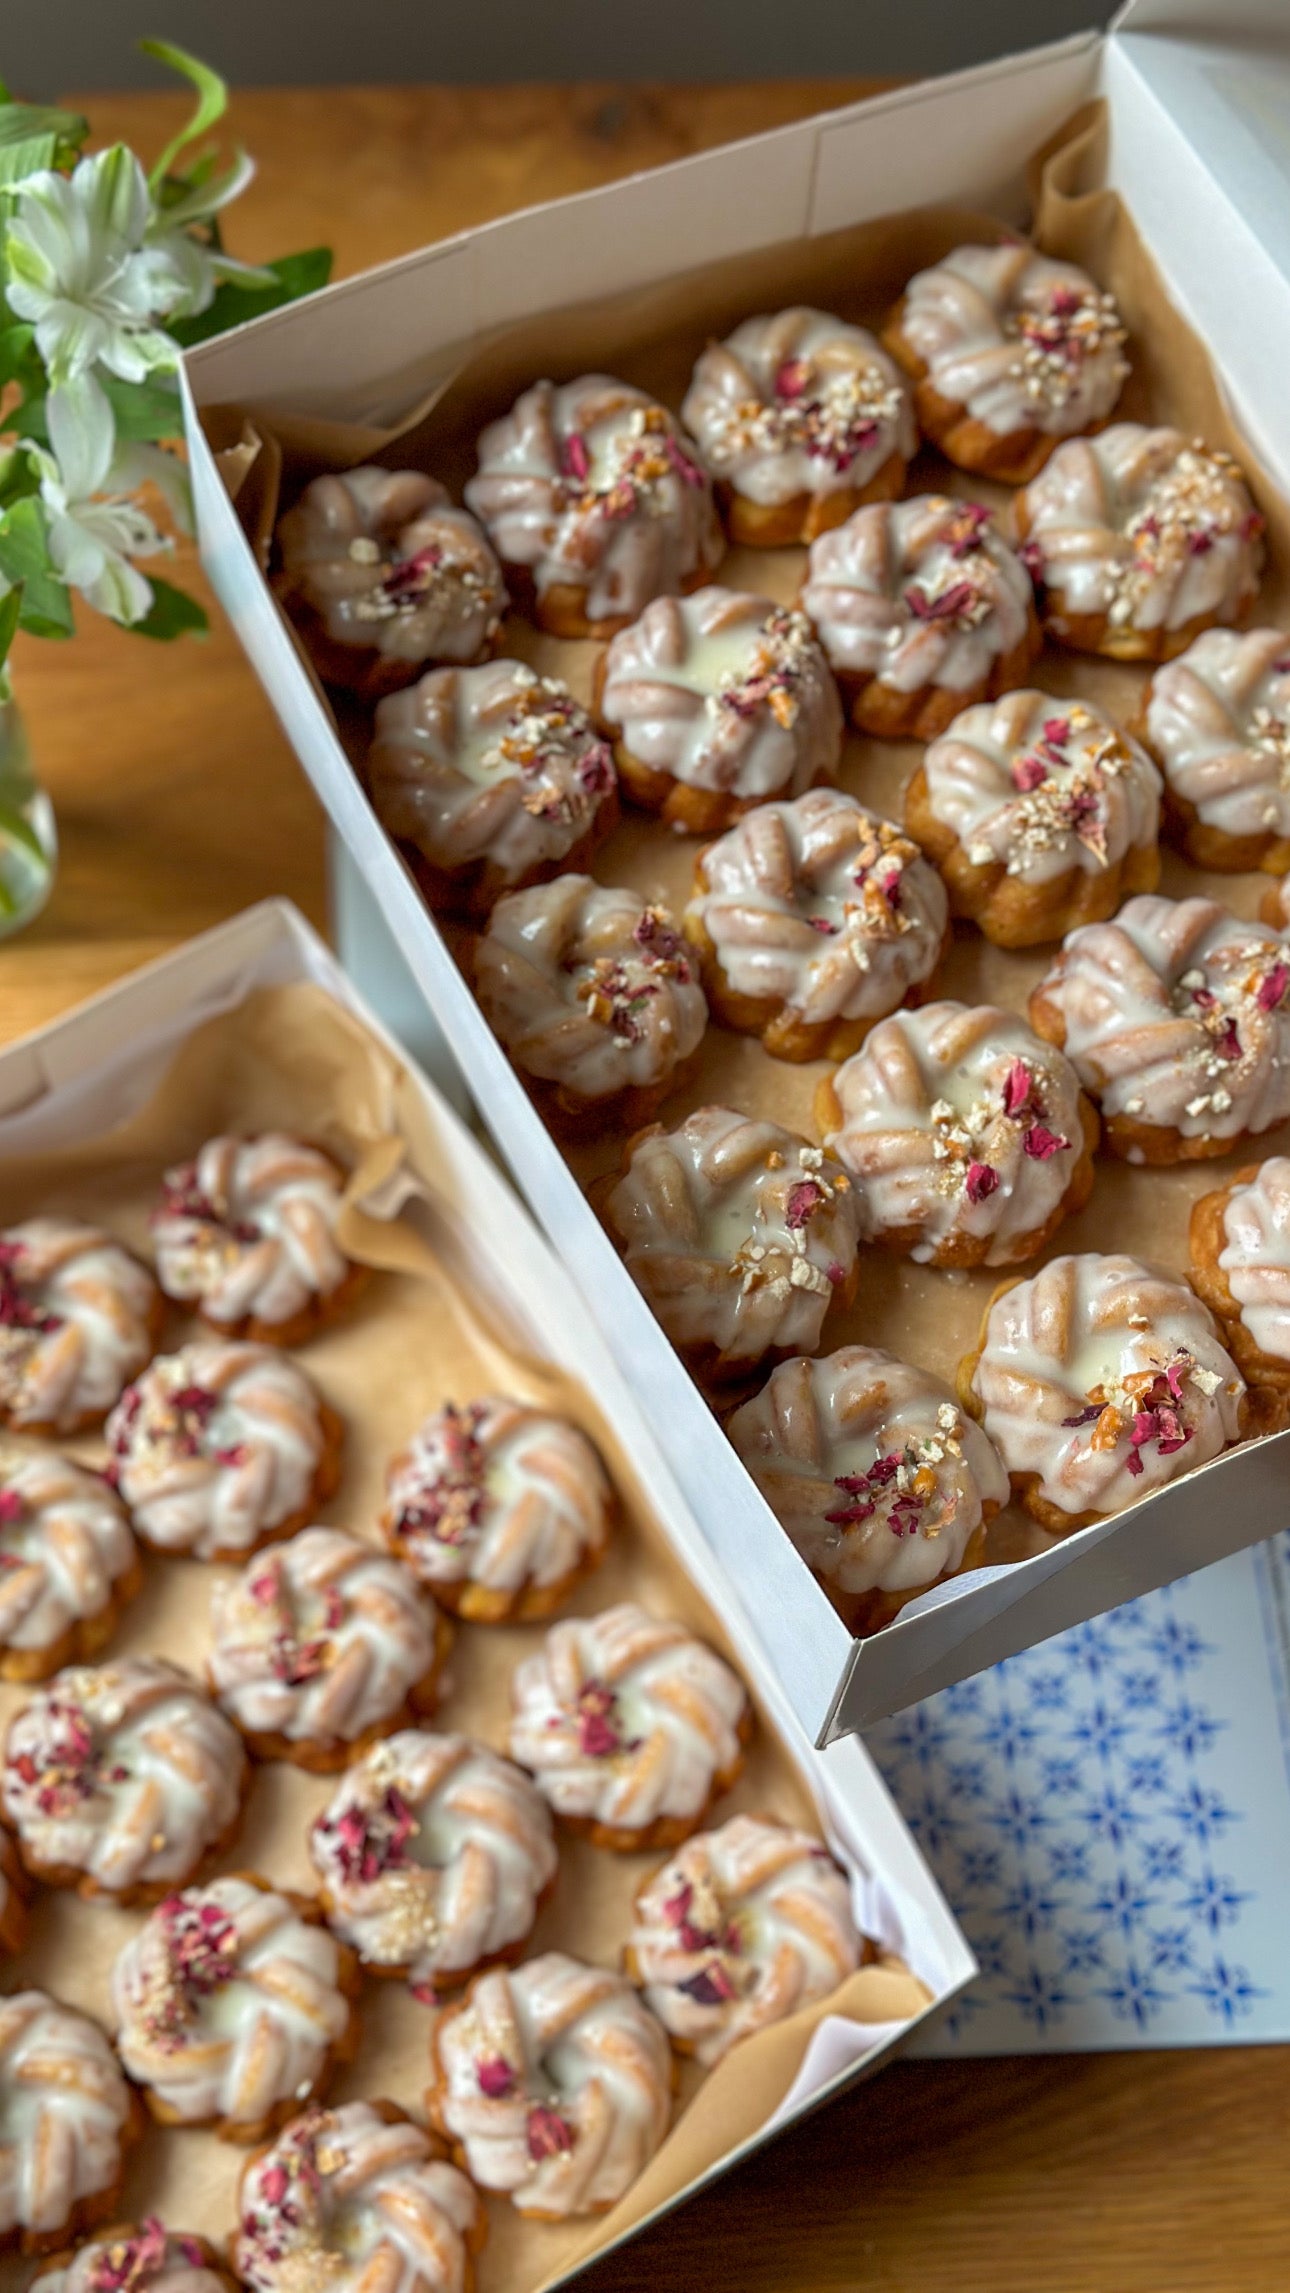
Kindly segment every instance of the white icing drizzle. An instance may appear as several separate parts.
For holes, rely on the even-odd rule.
[[[325,1894],[329,1923],[369,1967],[403,1969],[414,1988],[455,1979],[523,1941],[532,1928],[540,1899],[555,1877],[557,1857],[547,1805],[526,1773],[487,1747],[460,1736],[405,1729],[373,1747],[347,1774],[310,1831],[310,1853]]]
[[[961,247],[909,281],[900,320],[903,335],[927,368],[933,389],[1000,436],[1032,427],[1050,436],[1067,437],[1106,417],[1118,398],[1130,368],[1123,354],[1124,331],[1114,302],[1078,266],[1049,259],[1023,244]]]
[[[68,1217],[37,1217],[0,1232],[0,1407],[16,1427],[51,1427],[64,1433],[103,1416],[151,1352],[158,1291],[149,1272],[117,1242],[99,1229]]]
[[[724,791],[740,799],[796,794],[838,768],[843,732],[841,705],[831,673],[804,615],[742,592],[713,586],[684,598],[660,597],[613,639],[607,651],[600,714],[633,759],[689,787]]]
[[[737,2041],[830,1994],[858,1967],[863,1946],[853,1920],[848,1879],[818,1838],[776,1822],[744,1815],[686,1842],[637,1895],[629,1941],[631,1970],[649,2005],[673,2037],[707,2067],[722,2058]]]
[[[481,2202],[465,2175],[443,2159],[433,2138],[399,2114],[390,2121],[372,2102],[354,2101],[332,2110],[309,2110],[293,2122],[244,2169],[239,2190],[240,2227],[231,2247],[234,2268],[251,2293],[298,2293],[305,2286],[343,2293],[466,2293],[472,2278],[471,2255],[485,2234]]]
[[[105,1428],[112,1455],[112,1472],[140,1535],[157,1548],[203,1558],[249,1551],[262,1536],[309,1506],[327,1443],[319,1394],[302,1368],[272,1347],[211,1339],[157,1359],[124,1395]]]
[[[730,988],[749,997],[779,1001],[805,1024],[883,1016],[930,976],[941,956],[948,920],[948,898],[939,875],[904,833],[841,791],[821,787],[789,802],[758,805],[705,851],[687,919],[703,927]]]
[[[895,1015],[872,1031],[861,1050],[839,1068],[832,1082],[841,1107],[841,1126],[825,1140],[853,1177],[862,1241],[873,1241],[915,1227],[920,1235],[909,1255],[927,1264],[960,1239],[989,1242],[982,1264],[1013,1263],[1017,1244],[1041,1229],[1064,1197],[1084,1148],[1079,1079],[1067,1057],[1038,1038],[1022,1019],[999,1008],[943,1001]]]
[[[314,479],[277,527],[287,582],[320,617],[331,640],[408,664],[475,661],[493,640],[507,606],[506,589],[495,554],[475,517],[453,505],[445,487],[424,473],[364,466]]]
[[[486,1018],[522,1070],[590,1101],[627,1088],[662,1084],[697,1047],[706,1028],[707,1010],[696,961],[675,929],[669,913],[625,889],[600,887],[585,875],[565,874],[553,882],[508,896],[496,905],[476,950],[476,987]]]
[[[504,1592],[559,1583],[604,1543],[612,1498],[604,1468],[590,1441],[570,1422],[506,1396],[488,1395],[465,1405],[447,1403],[427,1419],[390,1467],[382,1527],[415,1576],[430,1586],[468,1582]]]
[[[610,750],[564,683],[502,659],[473,669],[432,671],[415,685],[382,700],[375,713],[375,740],[367,761],[373,802],[386,831],[413,844],[431,863],[450,872],[487,860],[508,884],[563,857],[588,831],[616,785]]]
[[[1090,925],[1071,932],[1036,993],[1059,1012],[1065,1027],[1065,1049],[1086,1088],[1098,1095],[1105,1113],[1179,1131],[1184,1138],[1235,1138],[1247,1131],[1258,1132],[1290,1116],[1290,950],[1270,927],[1239,919],[1204,897],[1177,901],[1146,894],[1128,901],[1113,922]]]
[[[1013,1476],[1036,1476],[1040,1497],[1067,1514],[1112,1514],[1214,1457],[1239,1437],[1243,1381],[1219,1340],[1213,1318],[1185,1284],[1156,1274],[1131,1257],[1084,1254],[1060,1257],[998,1298],[989,1313],[973,1386],[984,1410],[984,1425]]]
[[[681,1347],[712,1347],[727,1360],[752,1364],[772,1350],[813,1351],[835,1290],[849,1279],[856,1260],[858,1215],[849,1180],[834,1160],[781,1126],[714,1105],[699,1109],[672,1132],[652,1131],[637,1142],[628,1167],[608,1198],[607,1213],[631,1272],[669,1336]]]
[[[1120,422],[1092,438],[1073,439],[1059,448],[1019,498],[1029,530],[1020,555],[1032,574],[1049,591],[1049,612],[1107,617],[1112,630],[1175,631],[1199,616],[1235,621],[1256,591],[1262,555],[1262,522],[1233,457],[1173,430]]]
[[[189,2125],[220,2121],[247,2134],[263,2127],[287,2099],[307,2097],[349,2028],[350,2007],[338,1984],[340,1954],[334,1936],[277,1892],[233,1875],[168,1898],[145,1921],[118,1956],[112,1972],[112,1998],[121,2058],[132,2079],[152,2092],[176,2120]]]
[[[198,1302],[204,1315],[216,1323],[231,1324],[249,1316],[266,1325],[286,1323],[341,1286],[349,1266],[334,1237],[345,1185],[343,1175],[325,1154],[283,1133],[271,1132],[249,1140],[224,1135],[205,1142],[194,1161],[165,1172],[163,1206],[152,1215],[152,1233],[160,1285],[169,1298]]]
[[[821,497],[845,488],[861,490],[894,454],[908,460],[918,441],[906,386],[893,362],[871,334],[820,310],[798,306],[744,321],[723,343],[709,343],[698,359],[681,412],[709,470],[745,498],[761,505],[780,505],[802,495]]]
[[[188,1880],[204,1853],[227,1834],[240,1807],[246,1761],[237,1735],[196,1681],[165,1661],[133,1656],[95,1668],[66,1668],[18,1710],[7,1733],[3,1782],[4,1808],[24,1847],[45,1867],[69,1867],[112,1893]]]
[[[1202,632],[1181,656],[1155,670],[1146,713],[1147,734],[1172,792],[1195,809],[1200,821],[1234,838],[1290,836],[1290,634],[1266,627],[1244,633],[1215,628]]]
[[[509,414],[485,428],[478,442],[478,473],[465,487],[466,502],[484,524],[503,563],[530,569],[540,599],[551,587],[569,585],[586,591],[585,611],[592,622],[638,614],[651,598],[677,591],[718,563],[725,547],[709,479],[671,413],[635,387],[601,375],[590,375],[560,386],[540,380],[521,395]]]
[[[297,1744],[349,1742],[388,1722],[433,1672],[437,1658],[436,1613],[403,1564],[337,1529],[313,1527],[255,1557],[237,1578],[215,1588],[211,1605],[212,1650],[207,1664],[212,1688],[225,1712],[248,1734],[282,1736]]]
[[[230,2280],[199,2238],[167,2230],[156,2217],[148,2217],[136,2228],[115,2229],[86,2241],[62,2266],[41,2268],[39,2275],[40,2293],[230,2293]]]
[[[93,2021],[38,1990],[23,1990],[0,2000],[0,2235],[27,2232],[41,2237],[65,2230],[77,2205],[110,2189],[120,2176],[123,2143],[131,2115],[130,2093],[106,2036]]]
[[[1029,576],[982,506],[935,495],[919,495],[897,503],[874,503],[859,508],[845,524],[820,536],[812,545],[801,600],[833,669],[856,676],[875,676],[883,686],[907,695],[931,686],[958,693],[980,688],[998,661],[1025,642],[1033,593]]]
[[[743,1685],[725,1662],[677,1622],[655,1618],[628,1601],[588,1618],[567,1619],[550,1628],[540,1651],[520,1662],[513,1679],[509,1750],[529,1772],[558,1815],[640,1832],[662,1819],[697,1820],[720,1777],[732,1774],[740,1759],[740,1729],[749,1705]]]
[[[1223,1213],[1224,1245],[1218,1256],[1218,1266],[1226,1277],[1242,1323],[1254,1345],[1265,1355],[1280,1361],[1290,1361],[1290,1159],[1278,1157],[1265,1161],[1252,1180],[1233,1187]]]
[[[670,2053],[663,2029],[624,1977],[552,1951],[512,1971],[497,1969],[480,1977],[463,2006],[443,2016],[434,2042],[443,2080],[438,2106],[444,2128],[461,2145],[471,2177],[484,2188],[507,2193],[519,2212],[564,2217],[605,2209],[623,2195],[662,2142],[670,2114]]]
[[[973,866],[1004,865],[1007,875],[1027,883],[1043,883],[1074,868],[1097,875],[1130,852],[1154,845],[1159,832],[1160,776],[1146,753],[1095,706],[1024,688],[964,710],[926,752],[924,762],[929,808],[959,839]]]
[[[779,1365],[762,1391],[732,1415],[727,1431],[739,1455],[801,1556],[820,1578],[851,1597],[876,1592],[907,1595],[956,1572],[989,1504],[995,1510],[1009,1498],[1009,1480],[991,1443],[938,1379],[875,1348],[848,1346],[820,1359],[798,1358]]]
[[[6,1460],[0,1475],[0,1647],[28,1652],[50,1649],[75,1626],[98,1618],[111,1604],[118,1581],[134,1569],[137,1551],[121,1507],[101,1475],[49,1451]]]

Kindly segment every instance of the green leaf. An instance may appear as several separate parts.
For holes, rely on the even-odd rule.
[[[19,624],[23,592],[20,584],[6,591],[0,599],[0,670],[9,653]]]
[[[47,637],[64,637],[72,634],[73,620],[70,593],[54,571],[50,560],[47,523],[43,506],[38,497],[26,496],[14,502],[0,522],[0,572],[11,582],[24,585],[18,625],[34,634]]]
[[[163,375],[155,374],[138,382],[127,382],[100,370],[97,380],[112,409],[117,437],[127,443],[176,439],[184,433],[178,386]]]
[[[190,82],[197,93],[197,101],[189,121],[160,155],[149,174],[149,184],[155,193],[187,146],[210,130],[223,115],[227,107],[228,93],[226,82],[213,69],[174,44],[157,39],[144,39],[139,44],[141,52],[168,67]]]
[[[0,845],[7,844],[15,846],[31,860],[46,866],[48,857],[36,831],[20,812],[6,807],[0,807]]]
[[[39,494],[39,476],[29,456],[18,448],[0,452],[0,515],[16,501]]]
[[[332,256],[329,248],[313,248],[265,265],[271,277],[268,284],[234,281],[223,282],[207,309],[193,317],[168,322],[168,333],[185,349],[287,304],[326,285],[330,276]]]
[[[148,578],[153,590],[153,602],[147,616],[131,625],[132,633],[160,641],[171,641],[185,634],[203,634],[209,629],[209,619],[202,605],[186,593],[149,573]]]
[[[0,187],[15,185],[26,177],[53,167],[58,149],[57,139],[51,134],[10,142],[0,137]],[[0,123],[4,115],[0,111]]]
[[[56,107],[28,105],[10,101],[0,104],[0,149],[26,144],[34,140],[51,139],[55,150],[60,156],[69,151],[78,151],[89,135],[89,121],[82,115]]]

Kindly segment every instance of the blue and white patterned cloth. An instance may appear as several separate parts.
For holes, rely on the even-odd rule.
[[[1290,1990],[1285,1907],[1290,1897],[1290,1532],[1039,1646],[880,1724],[865,1739],[979,1957],[983,1974],[919,2051],[960,2055],[1290,2039]]]

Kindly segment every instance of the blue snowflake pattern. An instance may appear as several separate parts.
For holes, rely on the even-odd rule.
[[[1190,1934],[1186,1927],[1150,1930],[1151,1962],[1153,1970],[1167,1974],[1181,1974],[1193,1964],[1193,1952]]]
[[[1276,1998],[1281,1968],[1257,1871],[1266,1831],[1245,1818],[1248,1750],[1230,1711],[1233,1662],[1274,1663],[1261,1633],[1253,1648],[1222,1646],[1254,1611],[1250,1586],[1216,1599],[1206,1577],[1166,1589],[1037,1647],[872,1731],[871,1746],[963,1924],[983,1970],[967,2002],[955,2011],[946,2045],[964,2051],[1088,2044],[1153,2044],[1240,2033],[1264,1997]],[[1289,1531],[1257,1566],[1284,1570],[1282,1590],[1290,1597]],[[1221,1569],[1257,1568],[1240,1555]]]
[[[1252,1891],[1239,1888],[1232,1879],[1220,1876],[1207,1868],[1192,1881],[1188,1892],[1182,1898],[1178,1908],[1186,1911],[1212,1933],[1217,1933],[1222,1927],[1234,1924],[1239,1918],[1242,1906],[1253,1899]]]
[[[1227,1725],[1184,1697],[1175,1706],[1162,1708],[1160,1734],[1167,1739],[1172,1747],[1191,1762],[1211,1749],[1221,1730]]]
[[[1203,1970],[1198,1981],[1186,1986],[1188,1991],[1202,1999],[1209,2011],[1230,2027],[1241,2017],[1249,2014],[1256,1999],[1269,1994],[1254,1983],[1246,1968],[1232,1965],[1217,1956],[1208,1970]]]
[[[1131,1956],[1125,1962],[1116,1982],[1101,1987],[1097,1994],[1108,2001],[1116,2019],[1132,2021],[1143,2029],[1170,2002],[1172,1994],[1160,1988],[1149,1969],[1143,1970]]]
[[[1062,1987],[1061,1978],[1049,1974],[1037,1966],[1031,1966],[1017,1985],[1003,1993],[1004,1998],[1016,2007],[1027,2022],[1040,2029],[1046,2029],[1063,2018],[1065,2010],[1075,2002],[1073,1994]]]

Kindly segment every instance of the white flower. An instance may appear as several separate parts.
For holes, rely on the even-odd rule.
[[[108,617],[128,625],[145,617],[152,602],[152,587],[130,560],[151,556],[172,546],[131,494],[146,481],[161,486],[179,523],[188,522],[184,470],[174,457],[150,446],[117,446],[111,408],[93,377],[84,376],[50,394],[46,407],[52,453],[32,449],[48,520],[50,556],[62,580]]]
[[[180,230],[158,230],[146,179],[135,156],[120,145],[80,161],[69,178],[48,170],[28,178],[17,191],[2,250],[8,271],[7,299],[14,314],[34,324],[38,348],[55,386],[71,381],[99,363],[127,382],[176,365],[177,347],[154,321],[200,309],[212,290],[209,258]]]

